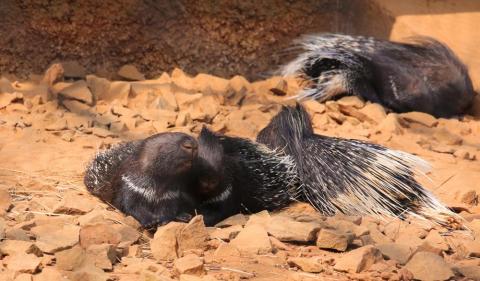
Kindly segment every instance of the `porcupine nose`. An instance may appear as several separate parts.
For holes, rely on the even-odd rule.
[[[195,140],[189,139],[185,139],[181,144],[182,149],[189,153],[193,156],[195,156],[197,154],[198,146]]]

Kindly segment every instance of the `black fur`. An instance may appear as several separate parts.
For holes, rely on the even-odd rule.
[[[110,203],[126,214],[134,217],[145,227],[152,227],[166,223],[173,220],[188,220],[193,207],[183,195],[191,180],[191,169],[193,161],[197,158],[197,143],[195,139],[185,134],[179,133],[161,133],[150,137],[144,140],[123,144],[118,147],[100,154],[94,159],[87,169],[84,181],[89,191]],[[93,181],[95,177],[106,179],[101,183]],[[100,163],[110,168],[99,170]],[[110,161],[106,162],[107,157]]]
[[[298,42],[303,51],[295,63],[287,64],[283,71],[285,75],[295,74],[309,81],[306,87],[307,92],[302,93],[299,98],[319,98],[320,100],[335,99],[345,94],[357,95],[367,100],[380,103],[396,112],[419,111],[428,113],[438,117],[449,117],[461,114],[471,106],[474,95],[473,86],[466,67],[447,46],[432,38],[420,37],[412,39],[410,43],[400,43],[359,36],[351,36],[336,34],[325,34],[306,36]],[[343,82],[341,87],[330,87],[329,83],[334,80]]]

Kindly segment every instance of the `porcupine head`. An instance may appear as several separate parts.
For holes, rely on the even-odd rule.
[[[224,160],[224,150],[218,138],[215,134],[205,127],[203,127],[198,137],[199,149],[197,158],[194,162],[193,172],[196,179],[196,184],[193,192],[196,198],[203,200],[216,196],[222,192],[227,180],[226,171]]]

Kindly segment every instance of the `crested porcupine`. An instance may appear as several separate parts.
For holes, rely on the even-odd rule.
[[[471,105],[474,97],[473,86],[466,67],[447,46],[432,38],[426,37],[420,37],[412,38],[409,43],[403,43],[381,40],[370,37],[354,36],[335,34],[306,35],[295,42],[295,48],[301,49],[300,55],[281,69],[283,75],[294,75],[304,80],[304,89],[296,96],[298,100],[311,99],[317,99],[321,101],[337,98],[343,95],[356,95],[373,102],[379,103],[397,112],[416,111],[426,112],[437,117],[449,117],[461,114]]]
[[[161,133],[142,140],[124,143],[96,155],[87,168],[85,173],[84,182],[89,191],[103,200],[110,203],[126,214],[135,217],[144,227],[150,227],[166,223],[173,220],[189,220],[192,210],[187,199],[183,198],[182,194],[191,180],[189,174],[194,160],[197,156],[197,143],[195,139],[183,133]]]
[[[263,145],[246,139],[215,134],[204,127],[198,137],[199,149],[198,163],[192,168],[195,176],[195,183],[192,187],[191,193],[197,200],[197,212],[204,216],[204,220],[207,225],[213,225],[229,216],[242,212],[257,212],[263,210],[276,210],[287,206],[295,200],[297,187],[295,167],[291,157],[276,150],[271,150]]]
[[[382,146],[357,140],[343,139],[318,135],[314,134],[310,118],[304,108],[297,103],[297,107],[284,107],[262,131],[257,135],[257,141],[266,145],[271,149],[281,149],[294,159],[300,188],[299,200],[308,202],[322,214],[329,215],[340,213],[351,215],[359,214],[386,217],[404,217],[411,216],[432,221],[444,226],[456,228],[460,218],[436,199],[434,195],[422,187],[414,178],[415,173],[429,169],[428,163],[417,157],[404,152],[388,149]]]

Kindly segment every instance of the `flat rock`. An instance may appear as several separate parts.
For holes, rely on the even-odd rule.
[[[462,266],[457,268],[458,272],[460,272],[464,277],[469,278],[473,280],[480,280],[480,266]]]
[[[15,281],[32,281],[32,275],[27,273],[22,273],[18,275],[17,275],[14,280]]]
[[[193,254],[190,254],[185,256],[174,261],[174,270],[180,274],[182,274],[203,275],[205,272],[203,259]]]
[[[154,257],[157,261],[172,260],[178,257],[177,251],[178,245],[177,241],[177,237],[186,224],[178,222],[171,222],[167,224],[158,228],[153,238],[150,242],[151,251]]]
[[[200,73],[193,78],[193,81],[195,89],[201,92],[207,92],[209,87],[213,92],[218,93],[224,93],[227,91],[229,84],[229,80],[220,77],[214,76],[208,74]]]
[[[211,239],[220,239],[226,241],[228,241],[234,238],[243,228],[241,225],[234,225],[229,227],[221,228],[217,228],[211,232],[210,233],[209,235]]]
[[[235,246],[229,243],[221,243],[215,251],[213,255],[214,260],[218,262],[221,262],[230,259],[239,259],[237,258],[241,256],[239,249]]]
[[[75,270],[81,267],[84,263],[86,259],[86,252],[81,246],[77,245],[69,249],[55,253],[56,263],[57,268],[63,270],[70,271]]]
[[[307,110],[312,115],[316,113],[321,114],[325,112],[326,110],[326,109],[325,105],[315,100],[308,100],[303,103],[303,105]]]
[[[133,81],[138,81],[145,80],[145,76],[133,65],[128,64],[123,66],[118,70],[117,75],[128,80]]]
[[[111,137],[115,137],[119,136],[117,134],[106,129],[97,127],[93,127],[92,130],[91,129],[93,135],[103,138]]]
[[[93,96],[85,81],[83,80],[79,80],[62,90],[59,94],[67,98],[74,99],[81,101],[89,105],[93,105]]]
[[[76,225],[71,224],[57,225],[50,225],[46,224],[38,226],[32,228],[31,231],[36,237],[36,245],[45,253],[53,254],[55,252],[70,248],[77,244],[79,240],[79,234],[80,228]]]
[[[374,264],[382,259],[382,255],[378,249],[371,245],[369,245],[351,251],[347,253],[343,256],[337,259],[334,268],[335,270],[343,272],[351,272],[358,273],[365,270],[369,268]]]
[[[297,267],[303,271],[313,273],[319,273],[323,271],[324,271],[324,269],[319,259],[314,257],[308,257],[310,258],[304,257],[297,257],[295,258],[289,258],[287,261],[290,266],[294,266]]]
[[[69,281],[69,279],[61,272],[55,268],[50,267],[46,267],[45,269],[44,267],[40,273],[33,276],[33,281],[54,281],[52,280],[59,281]]]
[[[41,256],[43,255],[41,250],[32,242],[28,241],[14,240],[5,240],[1,242],[0,243],[0,253],[4,255],[8,255],[25,254],[33,254],[37,256]]]
[[[30,241],[30,234],[25,230],[17,228],[12,228],[5,232],[4,231],[4,235],[7,239],[11,240],[15,240]],[[1,221],[0,224],[0,239],[2,239],[2,232]]]
[[[375,245],[380,251],[382,253],[383,257],[387,259],[396,260],[399,264],[403,265],[406,264],[412,255],[413,251],[412,250],[409,246],[401,244],[391,243],[388,243],[384,244]]]
[[[447,280],[454,276],[454,274],[450,266],[439,256],[429,252],[417,252],[410,260],[406,265],[405,268],[410,271],[413,275],[415,279],[424,280]]]
[[[237,248],[238,248],[241,253],[247,255],[264,254],[272,252],[272,248],[267,232],[263,226],[258,224],[254,224],[245,227],[230,243]]]
[[[426,113],[420,112],[407,112],[409,113],[404,113],[400,114],[400,118],[401,117],[407,121],[420,124],[425,126],[428,127],[433,127],[438,124],[438,120],[436,118],[431,115]]]
[[[353,107],[359,109],[364,107],[365,106],[365,102],[363,100],[356,96],[345,96],[338,100],[337,101],[338,104],[342,106]]]
[[[12,199],[10,194],[7,190],[1,189],[0,190],[0,216],[4,216],[7,212],[12,206]]]
[[[350,233],[345,233],[338,230],[325,228],[320,230],[316,242],[317,247],[324,249],[331,249],[339,251],[345,251],[348,247],[348,245],[354,240],[354,235]]]
[[[218,114],[220,109],[220,105],[218,101],[211,95],[206,95],[192,103],[188,110],[192,119],[192,120],[203,121],[209,123],[213,120],[214,117]]]
[[[206,228],[203,220],[203,216],[199,215],[191,219],[191,220],[179,233],[177,237],[178,247],[177,251],[181,255],[186,251],[196,249],[204,250],[207,246],[208,232]]]
[[[122,240],[122,235],[114,228],[113,228],[111,224],[97,224],[95,225],[91,225],[83,226],[80,231],[80,244],[83,248],[87,248],[91,245],[96,244],[111,244],[115,245],[119,244]]]
[[[426,248],[439,249],[436,251],[440,252],[443,251],[447,251],[449,250],[449,246],[443,237],[436,231],[430,231],[427,236],[426,236],[422,245],[421,246],[422,248]]]
[[[400,120],[397,114],[393,113],[389,113],[384,120],[381,121],[376,129],[376,132],[386,133],[399,135],[403,133],[402,124],[401,126]]]
[[[264,210],[266,211],[263,211],[250,215],[247,222],[246,221],[245,226],[258,225],[260,225],[266,228],[268,224],[271,219],[271,217],[268,211]]]
[[[88,213],[95,207],[96,203],[86,196],[76,194],[68,193],[64,197],[60,203],[55,207],[54,212],[59,213],[74,215],[82,215]]]
[[[386,117],[387,116],[384,108],[379,104],[373,103],[368,103],[370,104],[366,104],[363,108],[359,110],[359,112],[367,116],[369,119],[378,124],[380,124]],[[358,119],[358,117],[354,116],[355,117]],[[360,119],[358,120],[365,121]],[[364,120],[366,121],[368,121],[369,120]]]
[[[6,224],[4,219],[0,217],[0,241],[4,239],[6,236]],[[22,240],[24,239],[20,239],[18,240]]]
[[[320,225],[313,223],[307,223],[297,222],[289,217],[275,216],[268,222],[266,230],[269,234],[275,237],[279,240],[285,242],[301,242],[305,243],[315,241],[317,234],[320,229]]]
[[[107,92],[98,97],[99,99],[110,102],[117,100],[123,105],[127,105],[129,96],[130,96],[131,90],[131,84],[127,82],[121,81],[113,81],[115,82],[111,82]]]
[[[440,143],[447,145],[458,145],[462,144],[463,140],[461,137],[455,134],[444,128],[439,128],[435,130],[432,137]]]
[[[88,261],[94,263],[96,267],[106,270],[113,270],[113,265],[116,261],[117,254],[115,246],[110,244],[93,244],[86,249],[87,257]]]
[[[32,254],[14,254],[16,255],[8,256],[4,262],[7,266],[8,269],[11,270],[22,273],[28,273],[32,274],[36,272],[37,271],[39,267],[42,259]]]
[[[14,93],[0,93],[0,109],[4,108],[11,104],[12,102],[18,98],[20,94],[18,93],[12,92]]]

